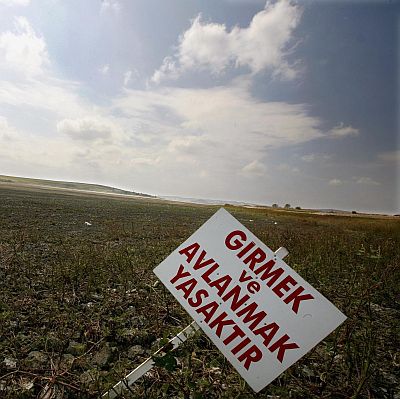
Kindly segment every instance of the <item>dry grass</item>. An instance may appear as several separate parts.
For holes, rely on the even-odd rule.
[[[190,322],[189,317],[157,280],[151,270],[214,213],[218,208],[165,203],[149,199],[117,199],[98,196],[3,186],[0,193],[0,398],[95,398],[123,377],[158,347],[161,338],[176,333]],[[287,263],[340,308],[349,318],[343,325],[259,394],[254,394],[207,338],[200,333],[175,352],[169,363],[157,368],[138,382],[124,397],[215,398],[346,398],[350,397],[399,398],[399,349],[400,223],[395,219],[324,216],[259,209],[255,210],[231,207],[229,211],[273,249],[283,245],[291,251]]]

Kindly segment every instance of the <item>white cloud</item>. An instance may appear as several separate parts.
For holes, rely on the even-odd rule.
[[[171,140],[168,145],[168,150],[174,153],[194,154],[198,152],[200,148],[203,144],[207,145],[208,144],[205,139],[201,136],[196,136],[190,135],[192,136],[177,137]]]
[[[95,178],[117,182],[130,182],[133,178],[142,191],[163,193],[201,195],[206,191],[213,196],[223,196],[232,191],[233,184],[250,185],[269,178],[266,167],[261,161],[271,150],[288,145],[304,143],[315,138],[324,137],[320,119],[309,115],[309,106],[302,104],[290,104],[282,102],[267,102],[253,97],[251,93],[251,76],[246,76],[231,82],[227,85],[205,89],[162,87],[158,86],[144,90],[123,89],[120,95],[112,101],[111,106],[96,106],[80,94],[82,88],[79,83],[56,79],[51,64],[44,73],[16,82],[0,79],[0,107],[13,108],[19,112],[37,116],[40,121],[39,126],[48,126],[47,131],[43,132],[30,126],[24,131],[14,132],[13,143],[0,135],[0,167],[9,166],[10,170],[44,171],[43,176],[51,171],[65,178],[76,176],[90,180]],[[132,68],[132,73],[124,76],[128,81],[136,72]],[[200,177],[202,182],[200,188],[197,181]]]
[[[306,162],[311,162],[315,161],[316,157],[315,154],[309,154],[302,156],[301,159]]]
[[[301,157],[301,160],[305,162],[326,161],[332,158],[332,155],[324,154],[318,154],[310,153],[312,154],[307,154]]]
[[[241,171],[243,175],[250,176],[264,176],[267,170],[265,165],[259,161],[258,160],[254,160],[248,164],[243,167]]]
[[[126,86],[130,83],[132,76],[132,72],[133,71],[129,70],[124,73],[124,78],[123,85]]]
[[[61,133],[66,134],[74,139],[84,140],[88,140],[105,139],[110,137],[113,130],[113,126],[107,121],[98,117],[94,118],[86,117],[87,118],[75,119],[66,119],[62,120],[57,123],[57,131]]]
[[[22,110],[26,107],[33,109],[40,115],[46,114],[50,114],[60,118],[84,116],[93,107],[80,97],[78,93],[80,86],[74,82],[60,80],[50,76],[46,76],[39,79],[31,79],[26,82],[11,83],[4,80],[0,80],[0,104],[5,104],[10,106],[17,107]]]
[[[16,129],[13,127],[9,125],[7,118],[0,116],[0,138],[2,138],[4,140],[13,140],[13,137],[14,139],[16,133]]]
[[[331,179],[328,184],[334,186],[338,186],[343,184],[343,181],[339,179],[335,178],[333,179]]]
[[[0,108],[12,116],[19,115],[19,129],[12,128],[5,118],[0,118],[0,165],[3,170],[9,169],[13,173],[34,173],[41,170],[45,173],[60,171],[64,174],[85,162],[88,167],[97,163],[96,169],[105,151],[110,151],[112,143],[107,144],[106,141],[112,142],[107,125],[100,122],[108,119],[101,115],[108,113],[92,104],[80,94],[81,86],[75,82],[63,80],[56,77],[48,56],[45,39],[37,34],[24,17],[15,18],[14,30],[0,33]],[[59,128],[74,137],[109,137],[101,140],[72,140],[53,128],[61,120]],[[98,124],[83,120],[89,115],[93,119],[98,118]],[[79,155],[83,151],[86,157]],[[79,123],[80,118],[85,122]]]
[[[240,82],[231,86],[223,86],[207,89],[160,88],[156,90],[143,91],[137,90],[127,90],[125,95],[114,101],[114,106],[117,111],[137,120],[145,120],[153,125],[150,131],[158,133],[158,137],[162,140],[170,135],[202,137],[213,143],[213,152],[220,148],[228,154],[232,154],[233,159],[245,158],[248,163],[258,158],[257,154],[263,153],[267,147],[278,147],[283,145],[300,143],[322,136],[319,126],[320,122],[318,118],[310,117],[307,113],[307,107],[300,104],[290,104],[279,102],[264,102],[253,98],[247,85]]]
[[[369,177],[361,177],[357,179],[356,183],[358,184],[374,186],[380,185],[380,183],[376,181]]]
[[[134,178],[142,191],[182,193],[198,195],[205,189],[214,196],[225,195],[235,186],[250,185],[269,179],[267,167],[262,161],[270,151],[284,146],[304,143],[327,135],[321,129],[322,124],[319,118],[310,116],[308,105],[263,101],[252,96],[251,89],[252,75],[247,75],[226,85],[204,89],[164,87],[157,86],[141,90],[123,89],[120,96],[111,101],[111,106],[97,106],[81,95],[82,87],[79,83],[56,79],[52,65],[39,64],[38,69],[45,73],[30,74],[30,78],[16,82],[0,79],[0,106],[40,120],[37,128],[33,124],[24,130],[22,121],[17,131],[1,120],[0,128],[13,134],[13,143],[4,136],[0,135],[0,166],[13,165],[13,171],[23,167],[27,170],[60,171],[59,177],[75,171],[75,176],[92,180],[95,175],[105,180],[128,183]],[[42,42],[42,48],[48,60],[44,39],[37,36],[26,22],[21,34],[28,32]],[[132,68],[124,73],[124,84],[128,86],[136,71]],[[224,33],[229,36],[237,29],[243,35],[242,29],[236,28]],[[293,167],[288,170],[295,173],[299,170]],[[38,129],[46,126],[47,130],[43,132]],[[197,184],[200,176],[202,187]],[[253,29],[249,27],[246,36]],[[273,12],[267,8],[266,13]]]
[[[335,138],[351,137],[358,136],[359,134],[359,130],[350,126],[345,126],[342,121],[339,125],[331,129],[328,133],[330,137]]]
[[[109,64],[106,64],[99,67],[98,71],[103,75],[107,75],[109,72],[110,68]]]
[[[384,162],[391,163],[397,163],[400,167],[400,150],[395,150],[397,151],[389,151],[383,152],[378,154],[378,159]]]
[[[206,89],[198,89],[165,87],[147,90],[125,90],[123,95],[114,101],[112,112],[119,116],[119,122],[130,139],[116,144],[127,153],[131,153],[130,159],[138,157],[149,160],[146,173],[153,169],[157,185],[166,185],[157,187],[158,192],[169,190],[173,187],[175,192],[195,192],[200,189],[195,183],[200,170],[205,189],[213,189],[216,197],[220,189],[222,195],[224,190],[231,190],[232,180],[245,178],[260,179],[266,178],[266,170],[261,161],[270,150],[287,145],[306,142],[314,138],[324,136],[320,129],[320,119],[308,116],[308,107],[298,104],[288,104],[280,102],[270,103],[255,99],[251,95],[249,85],[242,81],[237,81],[230,86],[223,86]],[[151,170],[151,164],[157,165]]]
[[[151,81],[155,83],[159,83],[163,80],[167,78],[172,79],[176,79],[179,77],[180,71],[179,73],[179,68],[173,58],[168,56],[169,57],[165,57],[162,64],[158,70],[156,70],[151,78]]]
[[[27,6],[30,4],[30,0],[0,0],[0,6]]]
[[[12,173],[17,174],[24,174],[36,171],[38,167],[50,171],[59,168],[66,168],[70,167],[70,160],[74,149],[66,143],[62,141],[57,137],[45,137],[22,131],[10,125],[6,118],[0,116],[0,163],[2,170],[10,164]]]
[[[7,31],[0,34],[0,69],[5,67],[5,70],[22,72],[26,77],[31,77],[43,74],[45,68],[49,63],[47,48],[44,39],[35,32],[28,21],[25,17],[16,17],[14,24],[14,31]]]
[[[120,2],[116,0],[101,0],[101,5],[100,12],[103,13],[110,11],[115,13],[119,13],[122,7],[121,6]]]
[[[229,66],[236,67],[247,67],[253,74],[268,69],[276,75],[286,79],[293,79],[296,75],[296,68],[287,64],[286,57],[289,51],[288,46],[292,38],[293,31],[299,23],[301,13],[300,8],[286,0],[273,3],[267,2],[265,8],[254,16],[248,27],[242,28],[236,26],[229,31],[224,24],[202,22],[201,15],[194,19],[190,28],[181,35],[177,52],[173,57],[169,56],[165,58],[160,68],[153,73],[152,81],[157,83],[166,78],[174,79],[184,72],[190,70],[207,70],[215,74],[223,73]]]
[[[132,69],[126,71],[123,76],[124,77],[123,84],[124,86],[128,86],[133,80],[138,78],[139,74],[137,70],[136,69]]]
[[[245,4],[243,5],[256,4],[261,5],[265,4],[265,0],[222,0],[225,2],[231,4]]]

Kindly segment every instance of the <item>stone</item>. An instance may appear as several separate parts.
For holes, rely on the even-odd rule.
[[[85,345],[81,343],[79,343],[75,341],[70,341],[69,345],[67,349],[67,353],[68,353],[75,356],[79,356],[85,353]]]
[[[25,365],[32,369],[40,369],[47,365],[48,359],[47,355],[44,353],[40,351],[34,351],[30,352],[25,360]]]
[[[103,367],[109,363],[112,357],[112,355],[113,351],[108,342],[106,342],[101,346],[100,350],[95,353],[92,359],[93,364],[97,365],[98,366]]]
[[[86,386],[92,386],[96,384],[100,374],[99,372],[100,371],[95,368],[88,370],[81,374],[80,379],[81,383]]]
[[[134,345],[128,350],[128,354],[127,355],[130,360],[134,359],[139,356],[144,355],[146,352],[144,348],[140,345]]]
[[[15,369],[17,365],[17,363],[16,359],[9,357],[5,357],[3,361],[3,365],[4,364],[6,368],[11,369]]]
[[[62,357],[58,363],[57,366],[58,369],[63,371],[71,369],[75,360],[75,358],[73,355],[69,354],[63,354]]]

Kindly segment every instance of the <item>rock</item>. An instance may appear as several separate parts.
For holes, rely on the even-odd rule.
[[[38,396],[38,399],[62,399],[65,397],[64,394],[64,388],[55,384],[49,383],[47,383],[40,392]]]
[[[128,354],[127,355],[130,360],[134,359],[138,356],[144,355],[146,352],[144,348],[140,345],[134,345],[128,350]]]
[[[34,382],[32,380],[25,378],[21,378],[20,382],[19,380],[19,384],[20,388],[24,391],[28,391],[31,390],[34,386]]]
[[[112,356],[112,348],[110,348],[110,346],[108,342],[107,342],[102,345],[102,346],[99,351],[95,353],[92,359],[93,364],[103,367],[107,364],[108,364]]]
[[[58,369],[63,371],[71,369],[74,362],[75,358],[73,355],[69,354],[63,354],[61,360],[58,362],[57,367]]]
[[[85,371],[80,377],[80,380],[83,385],[88,386],[94,385],[96,384],[100,374],[99,372],[100,371],[95,368],[93,368],[93,369]]]
[[[145,346],[149,346],[156,340],[156,336],[152,334],[142,330],[138,330],[136,334],[133,338],[131,342],[133,344]]]
[[[133,317],[132,317],[130,322],[133,327],[138,328],[143,327],[145,323],[145,318],[140,316],[135,316]]]
[[[5,357],[3,361],[3,365],[4,364],[6,368],[11,369],[15,369],[17,365],[17,363],[16,359],[9,357]]]
[[[38,369],[42,368],[47,365],[48,359],[47,355],[44,353],[40,351],[33,351],[29,353],[27,358],[25,359],[25,363],[29,368],[34,369]]]
[[[122,331],[121,335],[125,338],[131,339],[139,334],[139,332],[138,330],[134,328],[130,329],[127,328]]]
[[[75,356],[79,356],[85,353],[85,344],[79,343],[75,341],[70,341],[69,345],[67,349],[67,353],[68,353]]]
[[[62,350],[63,346],[63,341],[61,340],[57,337],[52,334],[49,334],[47,338],[46,345],[47,345],[46,348],[49,352],[52,351],[57,352]]]

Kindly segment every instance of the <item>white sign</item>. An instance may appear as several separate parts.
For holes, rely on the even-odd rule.
[[[224,209],[221,209],[153,271],[254,390],[258,392],[305,354],[344,321],[346,316],[302,278],[270,249]]]

